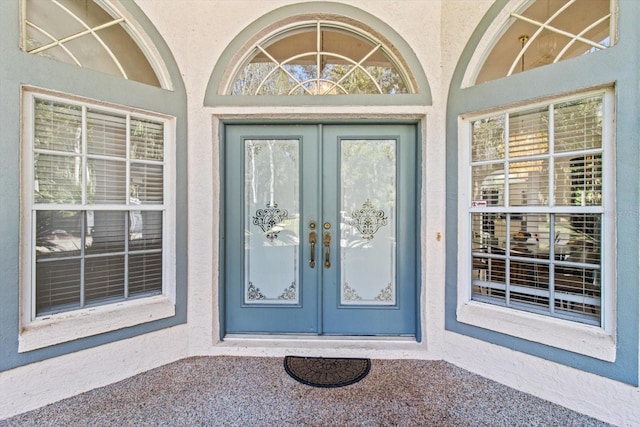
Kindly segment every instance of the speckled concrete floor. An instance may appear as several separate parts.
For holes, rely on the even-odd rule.
[[[342,388],[327,389],[310,387],[297,382],[285,374],[281,358],[199,357],[187,359],[146,372],[133,377],[0,422],[1,426],[293,426],[599,426],[606,424],[470,373],[446,362],[406,360],[373,360],[370,374],[358,383]]]

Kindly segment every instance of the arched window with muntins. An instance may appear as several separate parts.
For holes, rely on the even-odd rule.
[[[408,73],[401,65],[390,48],[379,38],[362,30],[341,22],[322,20],[313,20],[299,23],[271,34],[256,43],[249,51],[232,81],[229,91],[230,95],[312,95],[363,94],[399,94],[414,93],[415,90]]]
[[[1,301],[0,312],[19,307],[18,315],[8,323],[8,330],[16,331],[0,344],[8,349],[0,364],[0,370],[50,358],[54,345],[59,355],[186,322],[186,234],[178,231],[186,225],[187,194],[183,191],[186,181],[186,140],[187,98],[182,76],[167,44],[142,9],[132,1],[100,0],[20,0],[3,2],[0,15],[2,59],[11,67],[0,67],[0,90],[5,108],[1,119],[3,132],[12,137],[2,141],[3,175],[19,188],[6,194],[0,207],[5,225],[2,236],[10,235],[16,229],[15,237],[6,239],[0,268],[16,289]]]
[[[344,2],[312,1],[292,4],[275,9],[250,23],[230,41],[216,62],[209,79],[203,102],[205,106],[240,105],[244,106],[261,105],[368,105],[432,105],[432,98],[430,84],[420,60],[410,45],[398,31],[379,18]]]
[[[493,38],[494,42],[476,54],[484,52],[484,61],[473,71],[475,75],[468,77],[469,85],[477,84],[523,72],[539,67],[606,49],[614,45],[616,41],[615,18],[615,1],[609,0],[533,0],[535,1],[509,3],[507,11],[508,15],[504,25]]]
[[[162,65],[154,61],[147,44],[142,41],[143,36],[125,15],[105,2],[90,0],[24,0],[22,49],[29,53],[68,63],[158,87],[170,88],[170,82],[163,78]]]
[[[637,163],[628,159],[638,159],[638,93],[637,54],[640,40],[637,23],[640,5],[636,0],[495,0],[465,47],[452,78],[447,103],[447,193],[458,196],[447,200],[446,329],[613,379],[638,385],[638,286],[637,216],[628,219],[627,211],[637,211],[638,198],[628,199],[627,194],[638,194]],[[509,41],[513,48],[496,55]],[[538,50],[546,45],[546,59]],[[551,33],[551,41],[538,42]],[[489,76],[489,66],[499,70]]]

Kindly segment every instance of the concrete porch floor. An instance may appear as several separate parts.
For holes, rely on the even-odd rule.
[[[395,360],[373,360],[370,374],[358,383],[341,388],[327,389],[311,387],[298,383],[285,373],[282,358],[226,357],[193,357],[151,370],[111,385],[90,391],[27,413],[0,421],[0,426],[302,426],[603,426],[607,424],[484,378],[442,361]]]

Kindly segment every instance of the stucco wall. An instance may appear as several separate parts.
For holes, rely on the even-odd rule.
[[[396,31],[414,50],[429,80],[433,97],[433,105],[388,107],[373,106],[343,107],[222,107],[202,108],[202,102],[210,74],[225,47],[249,24],[277,8],[301,2],[283,1],[192,1],[189,8],[174,4],[159,6],[155,0],[137,2],[158,28],[173,51],[184,77],[189,99],[189,182],[198,184],[189,187],[190,213],[190,247],[198,250],[190,250],[189,299],[190,351],[196,354],[213,354],[242,351],[238,347],[214,346],[220,334],[217,315],[218,297],[218,245],[219,209],[218,200],[220,180],[218,169],[220,142],[218,138],[218,118],[262,116],[266,118],[329,116],[363,114],[404,114],[414,117],[423,117],[423,162],[428,174],[423,174],[423,280],[422,305],[426,314],[422,320],[423,344],[411,346],[417,357],[442,358],[439,349],[442,334],[444,293],[441,285],[444,272],[443,262],[430,254],[442,253],[444,241],[435,239],[438,233],[443,233],[443,203],[433,203],[444,198],[444,171],[439,167],[444,161],[443,131],[448,78],[442,79],[441,39],[443,35],[440,26],[442,8],[440,1],[351,1],[347,3],[382,20]],[[395,353],[393,344],[375,344],[370,350],[379,349],[381,358]],[[476,23],[490,2],[472,2]],[[467,12],[465,20],[455,24],[463,32],[471,33],[476,24],[469,25]],[[460,51],[466,42],[460,37],[455,44]],[[176,26],[176,16],[181,16],[180,21],[191,24]],[[464,1],[455,1],[450,6],[464,7]],[[279,354],[285,350],[275,345]],[[449,67],[456,66],[453,58]],[[298,352],[301,343],[295,342]],[[248,345],[251,350],[256,346],[252,343]],[[414,16],[424,17],[419,22]]]
[[[363,355],[381,358],[404,357],[446,360],[500,382],[613,423],[635,425],[640,417],[640,389],[444,330],[445,218],[445,154],[446,102],[453,73],[462,52],[476,26],[493,2],[489,0],[352,0],[347,3],[383,20],[411,46],[423,67],[432,90],[432,105],[387,107],[375,106],[341,107],[203,107],[203,101],[210,75],[224,49],[243,28],[276,8],[299,2],[280,0],[184,0],[179,1],[135,0],[163,36],[174,56],[183,77],[188,99],[188,194],[189,200],[188,229],[188,324],[36,363],[0,373],[0,419],[134,374],[186,356],[227,354],[279,356],[292,352],[311,355],[322,349],[324,355]],[[333,114],[399,114],[422,118],[423,153],[422,192],[422,344],[400,341],[369,342],[365,340],[348,343],[335,341],[267,339],[219,341],[218,295],[219,223],[219,119],[227,117],[291,117],[295,115],[314,117]],[[80,359],[82,369],[92,375],[73,376],[68,373],[78,369]],[[580,398],[574,396],[577,389],[584,390]]]

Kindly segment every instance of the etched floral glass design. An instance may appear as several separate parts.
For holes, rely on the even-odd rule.
[[[396,283],[395,279],[396,261],[396,141],[391,139],[377,140],[345,140],[340,141],[340,202],[341,222],[340,226],[341,264],[341,305],[396,305]]]
[[[251,139],[245,141],[245,184],[244,188],[245,206],[244,216],[245,230],[245,259],[244,304],[298,304],[300,296],[298,282],[299,260],[299,144],[299,140]]]

